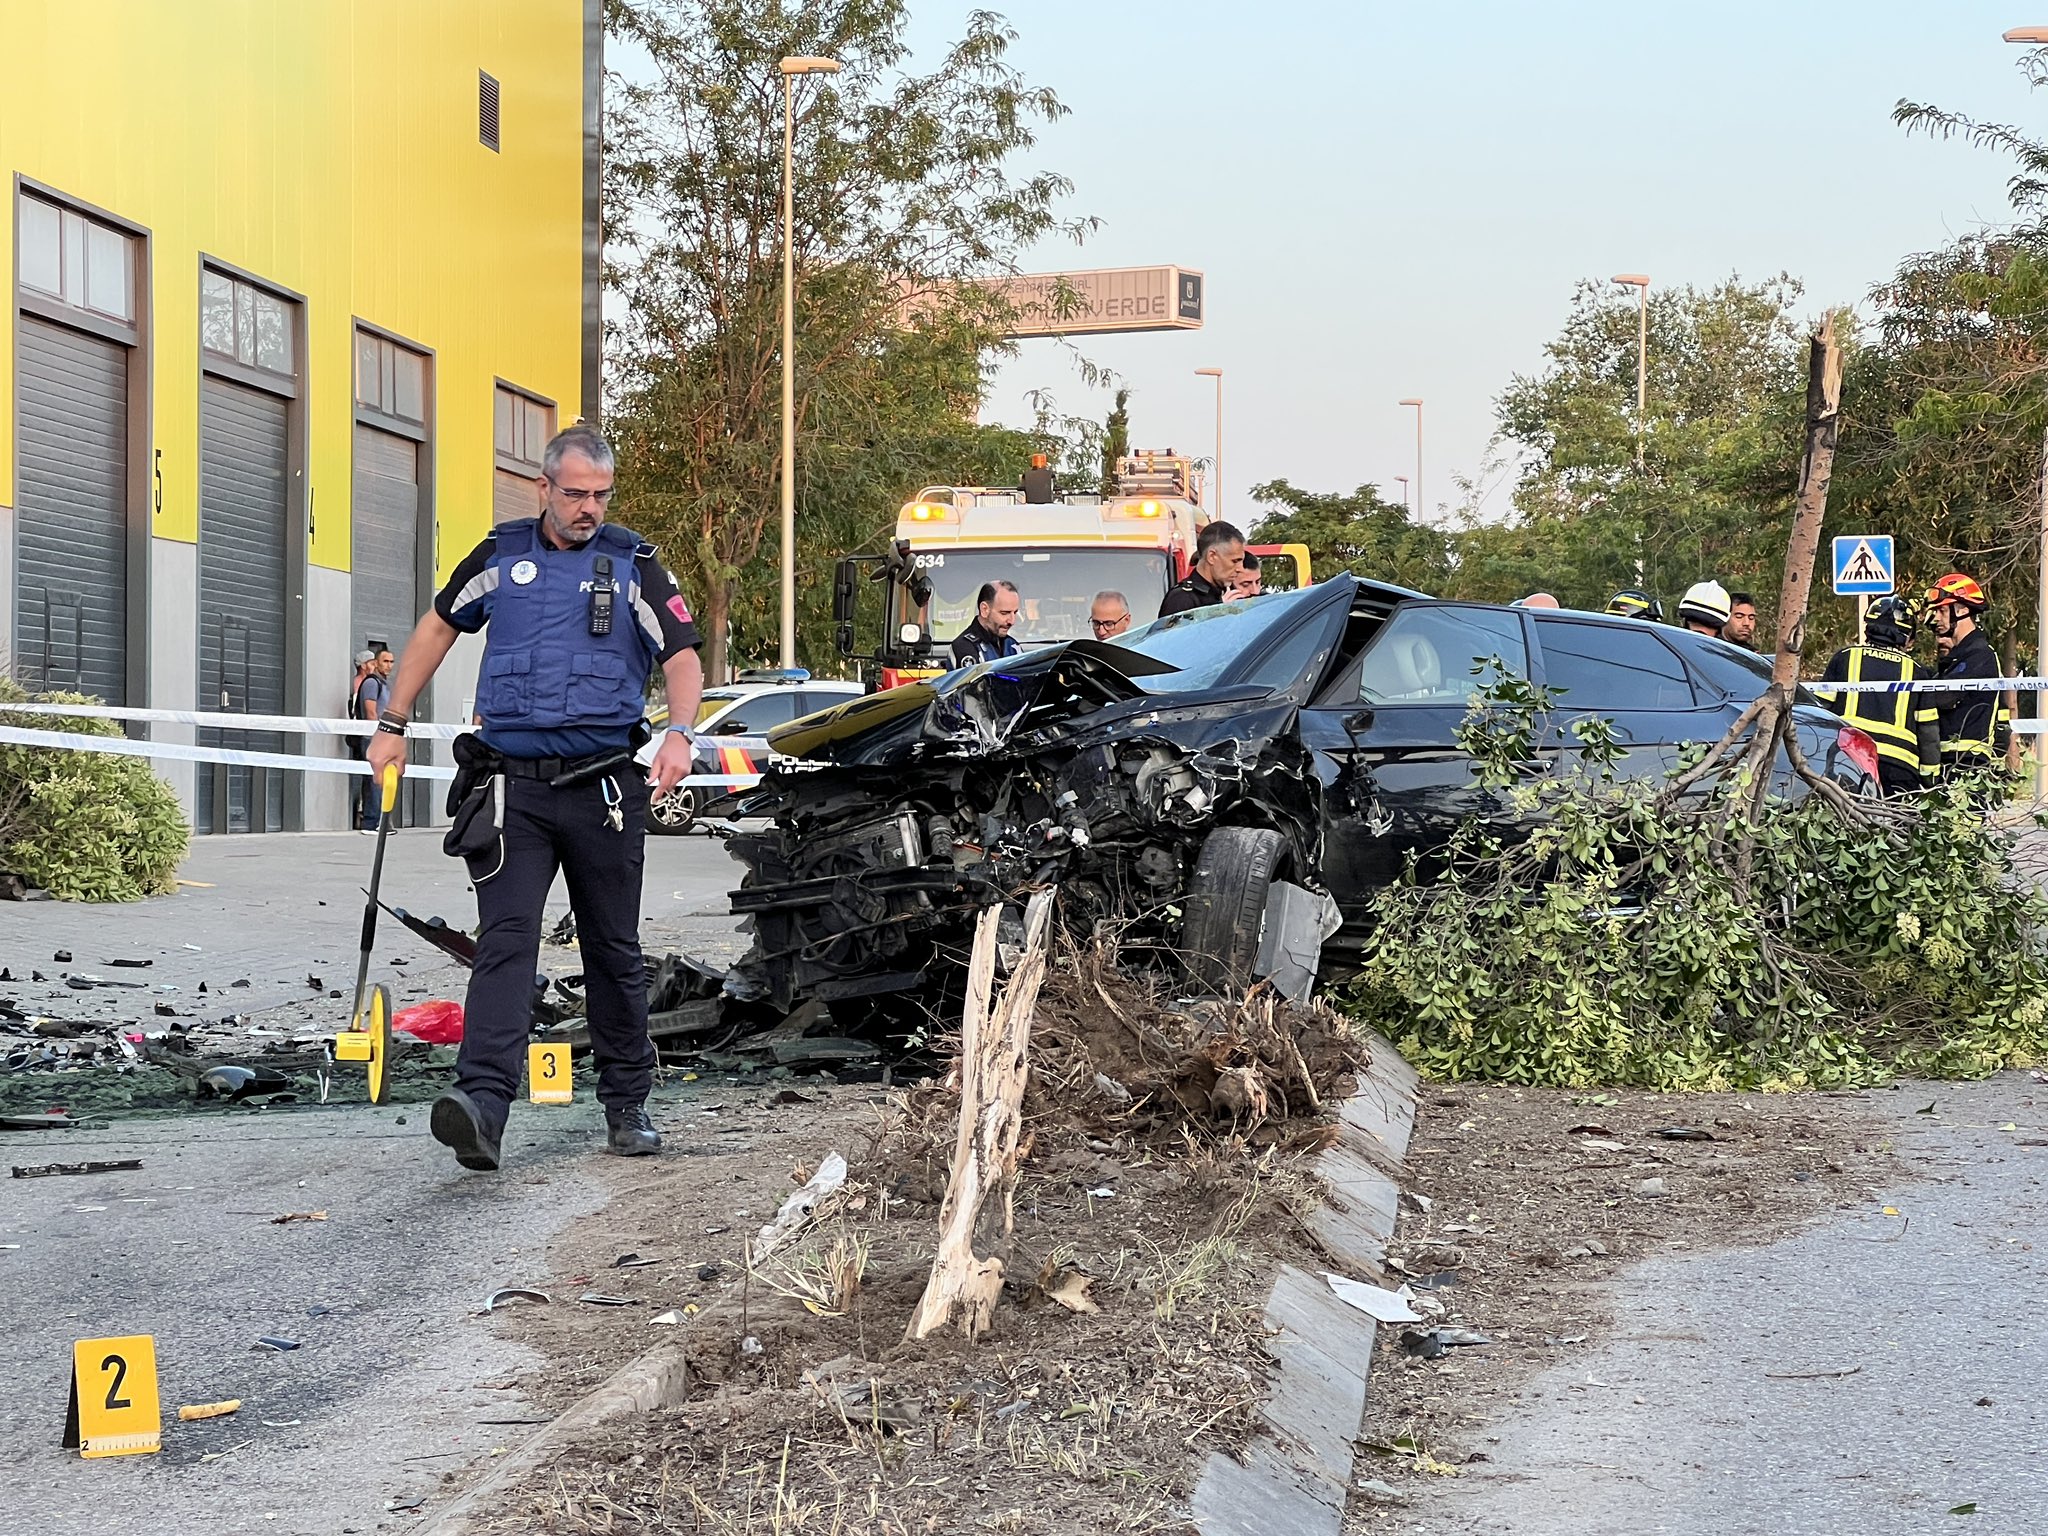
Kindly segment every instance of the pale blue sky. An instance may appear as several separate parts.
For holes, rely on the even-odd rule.
[[[1575,279],[1642,270],[1660,285],[1789,272],[1804,282],[1810,306],[1862,301],[1902,255],[2003,217],[2004,161],[1963,145],[1908,138],[1888,117],[1900,96],[2048,129],[2048,92],[2030,97],[2003,29],[2048,21],[2048,0],[1826,3],[1345,5],[1314,0],[993,0],[1021,34],[1013,56],[1030,80],[1054,86],[1073,114],[1042,137],[1039,158],[1076,181],[1071,208],[1104,220],[1089,244],[1033,252],[1031,270],[1176,262],[1207,273],[1205,330],[1085,340],[1080,345],[1131,383],[1134,442],[1207,454],[1212,443],[1212,384],[1193,368],[1226,370],[1225,513],[1243,512],[1246,488],[1271,477],[1328,490],[1414,473],[1413,394],[1427,399],[1425,489],[1431,508],[1455,499],[1454,475],[1476,473],[1492,427],[1491,400],[1512,373],[1533,369],[1564,318]],[[1054,343],[1031,342],[1002,370],[988,418],[1024,422],[1026,390],[1049,387],[1063,408],[1098,415],[1107,399],[1083,387]],[[913,39],[922,54],[958,32],[967,3],[914,0]]]

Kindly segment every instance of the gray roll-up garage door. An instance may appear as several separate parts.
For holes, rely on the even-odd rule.
[[[209,376],[202,388],[198,568],[199,590],[199,701],[201,709],[284,714],[286,697],[287,402],[282,398]],[[200,832],[281,830],[284,824],[284,776],[280,771],[201,764],[198,770],[195,824]],[[202,731],[201,740],[251,750],[294,751],[278,736]]]
[[[540,491],[536,479],[494,468],[492,516],[494,524],[537,516],[540,509]]]
[[[412,440],[359,423],[355,429],[352,540],[351,651],[382,639],[398,656],[427,603],[419,579],[420,525],[419,445]],[[402,824],[421,824],[427,817],[431,790],[422,783],[410,785],[400,807]],[[421,764],[433,760],[433,752],[420,742],[412,747],[409,760]],[[432,710],[415,705],[414,718],[430,719]]]
[[[18,420],[16,650],[19,680],[32,688],[63,688],[94,694],[113,704],[126,703],[128,520],[128,348],[22,314],[18,331]]]
[[[350,647],[352,651],[380,638],[399,653],[424,608],[419,589],[419,446],[411,440],[359,424],[355,428],[351,563],[352,579]]]

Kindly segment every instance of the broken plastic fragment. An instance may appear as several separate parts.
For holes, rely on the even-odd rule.
[[[300,1344],[296,1341],[278,1336],[262,1336],[251,1348],[260,1352],[290,1352],[300,1348]]]
[[[482,1309],[483,1314],[521,1303],[545,1305],[551,1303],[551,1299],[547,1294],[535,1289],[512,1287],[493,1292],[487,1299]]]
[[[786,1199],[774,1220],[761,1228],[754,1244],[754,1255],[757,1260],[770,1254],[806,1225],[819,1203],[844,1184],[849,1169],[844,1156],[834,1151],[828,1153],[808,1181]]]
[[[638,1298],[627,1297],[594,1292],[581,1294],[577,1299],[582,1303],[607,1307],[623,1307],[641,1304]]]

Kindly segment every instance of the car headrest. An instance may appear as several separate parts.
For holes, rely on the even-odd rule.
[[[1435,647],[1428,639],[1418,635],[1393,636],[1393,659],[1400,691],[1405,694],[1426,694],[1439,691],[1442,680],[1441,663]]]

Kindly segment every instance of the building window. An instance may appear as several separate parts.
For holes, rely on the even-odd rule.
[[[555,408],[551,402],[499,384],[494,391],[495,446],[499,467],[536,476],[540,475],[543,450],[554,432]]]
[[[203,348],[210,354],[268,372],[289,376],[295,372],[295,345],[292,303],[251,283],[210,268],[202,272],[201,335]]]
[[[359,329],[357,336],[356,398],[358,405],[399,421],[423,425],[425,420],[425,358],[375,333]]]
[[[556,414],[554,403],[501,384],[494,391],[494,435],[493,522],[533,516],[538,511],[541,462],[545,446],[554,433]]]
[[[19,274],[22,288],[87,312],[130,323],[135,319],[136,239],[125,232],[26,192],[19,200]]]
[[[500,151],[500,83],[495,77],[479,70],[479,131],[481,144],[495,152]]]

